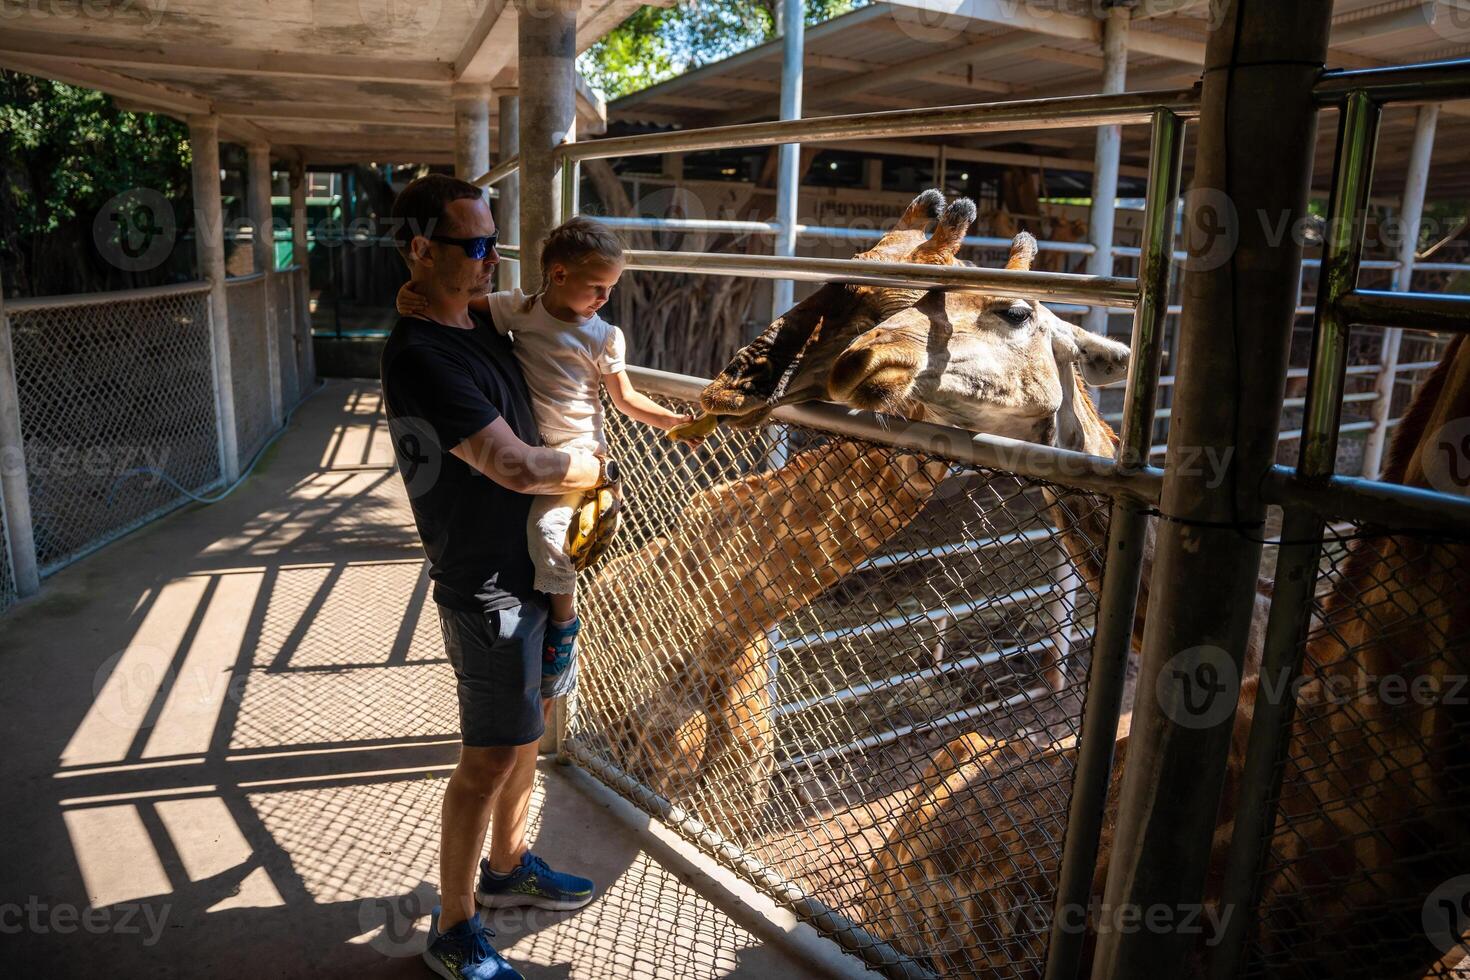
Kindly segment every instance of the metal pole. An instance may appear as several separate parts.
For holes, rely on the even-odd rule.
[[[489,118],[489,100],[491,93],[489,85],[456,84],[453,90],[455,155],[455,176],[466,181],[471,181],[490,170]]]
[[[1113,251],[1122,136],[1122,127],[1115,125],[1098,127],[1096,139],[1095,165],[1089,221],[1088,240],[1095,248],[1087,260],[1087,272],[1092,275],[1111,276],[1114,265]],[[1125,91],[1128,59],[1128,42],[1132,12],[1129,6],[1116,4],[1109,8],[1102,39],[1104,60],[1102,94],[1115,94]],[[1106,336],[1108,325],[1108,310],[1104,307],[1092,307],[1083,321],[1089,331]]]
[[[780,103],[780,120],[794,120],[801,118],[804,50],[804,6],[801,0],[782,0],[783,52]],[[788,257],[796,254],[798,202],[800,174],[800,143],[783,143],[778,148],[776,223],[779,227],[772,254]],[[773,284],[772,317],[779,316],[793,305],[794,281],[778,280]]]
[[[1210,975],[1218,980],[1235,977],[1254,914],[1257,879],[1275,823],[1276,803],[1295,705],[1291,684],[1300,672],[1318,573],[1325,522],[1317,511],[1298,504],[1285,509],[1274,591],[1245,763],[1238,792],[1233,836],[1221,896],[1221,909],[1230,911]],[[1319,302],[1297,475],[1312,481],[1326,481],[1334,472],[1351,323],[1344,315],[1340,301],[1357,286],[1381,110],[1367,95],[1358,92],[1348,98],[1340,125],[1336,166],[1318,294]]]
[[[1440,106],[1432,103],[1419,109],[1400,214],[1402,239],[1397,254],[1398,267],[1394,272],[1393,289],[1400,292],[1410,292]],[[1373,426],[1368,435],[1364,451],[1363,476],[1375,480],[1381,472],[1382,456],[1388,440],[1388,423],[1391,417],[1402,336],[1402,329],[1391,327],[1384,329],[1371,415]]]
[[[518,170],[498,183],[499,212],[497,223],[501,241],[508,245],[519,245],[520,217],[520,179]],[[504,162],[517,157],[519,152],[519,97],[514,94],[502,94],[498,99],[499,121],[499,162]],[[502,259],[499,268],[498,288],[502,290],[512,289],[520,286],[520,261],[511,259]]]
[[[306,367],[299,378],[300,390],[298,394],[303,396],[314,379],[314,355],[310,308],[310,253],[308,236],[307,181],[305,162],[298,160],[290,167],[290,186],[293,265],[299,267],[293,310],[295,321],[294,335],[297,343],[304,345],[302,352],[305,358],[298,356],[298,363]]]
[[[1317,110],[1314,85],[1326,55],[1332,3],[1326,0],[1282,4],[1262,0],[1230,0],[1208,42],[1194,188],[1225,196],[1240,217],[1230,225],[1232,245],[1220,262],[1204,263],[1185,278],[1176,396],[1137,697],[1092,977],[1183,976],[1194,937],[1179,929],[1139,928],[1138,915],[1185,916],[1203,897],[1243,661],[1256,599],[1265,511],[1261,488],[1274,462],[1301,259],[1301,243],[1269,231],[1307,217]],[[1215,228],[1196,210],[1190,227]],[[1217,468],[1197,465],[1208,454],[1224,464]]]
[[[0,284],[0,503],[3,507],[1,532],[6,534],[12,572],[17,594],[23,598],[39,590],[39,575],[32,521],[11,324],[4,308],[3,284]]]
[[[1135,627],[1139,584],[1149,525],[1146,506],[1130,498],[1117,498],[1112,509],[1085,710],[1052,920],[1045,980],[1072,980],[1078,973],[1085,940],[1085,916],[1077,917],[1090,903],[1128,663]],[[1132,354],[1119,453],[1119,467],[1131,472],[1147,465],[1162,356],[1183,157],[1184,121],[1173,112],[1159,111],[1154,122],[1140,264],[1139,291],[1131,344]]]
[[[221,477],[225,483],[231,483],[238,477],[239,467],[235,410],[231,367],[230,336],[226,295],[218,133],[218,118],[213,116],[192,116],[188,119],[192,157],[192,185],[195,213],[195,239],[199,275],[211,284],[209,303],[213,377],[215,388]]]
[[[247,147],[248,168],[247,207],[253,228],[252,249],[255,270],[262,273],[264,278],[259,287],[264,300],[262,314],[266,339],[269,390],[273,427],[280,427],[284,416],[283,391],[281,376],[278,328],[275,322],[275,289],[274,222],[271,201],[271,178],[270,145],[265,143],[250,143]]]
[[[543,282],[539,256],[541,243],[562,215],[562,160],[555,149],[575,131],[575,32],[579,0],[515,0],[518,13],[519,79],[522,104],[519,116],[520,170],[520,204],[521,280],[527,292],[538,292]]]

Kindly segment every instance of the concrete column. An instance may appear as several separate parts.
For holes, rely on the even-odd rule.
[[[290,165],[289,182],[291,205],[292,264],[306,269],[309,264],[308,222],[306,198],[307,182],[305,164],[298,160]]]
[[[780,108],[781,120],[801,118],[804,54],[804,8],[801,0],[781,0],[781,21],[783,44]],[[800,143],[780,144],[778,153],[776,223],[780,226],[775,237],[774,254],[778,256],[794,256],[796,252],[796,233],[800,172]],[[794,282],[790,280],[775,280],[773,284],[773,318],[782,314],[794,304]]]
[[[882,192],[883,170],[883,161],[879,159],[865,159],[864,164],[864,177],[866,190]]]
[[[0,504],[4,504],[0,532],[5,534],[11,569],[17,593],[21,597],[32,595],[39,590],[39,575],[29,497],[27,471],[20,415],[19,397],[10,324],[4,312],[3,289],[0,289]]]
[[[504,244],[517,245],[520,241],[520,178],[518,173],[502,179],[497,185],[498,199],[497,225],[500,239]],[[520,122],[519,115],[519,96],[515,94],[502,94],[498,101],[499,133],[499,159],[503,161],[518,155]],[[498,271],[498,288],[502,290],[517,288],[520,284],[520,261],[502,258]]]
[[[231,368],[230,333],[225,288],[225,271],[217,116],[189,116],[196,253],[199,275],[211,284],[209,303],[211,323],[211,337],[221,473],[226,483],[232,483],[238,476],[238,451]]]
[[[1440,106],[1435,103],[1419,108],[1400,214],[1402,240],[1397,251],[1398,267],[1394,272],[1393,289],[1402,292],[1410,292]],[[1373,424],[1366,441],[1363,468],[1364,478],[1377,479],[1380,474],[1383,455],[1388,443],[1388,430],[1403,331],[1397,328],[1387,328],[1384,332],[1371,414]]]
[[[490,89],[488,85],[474,85],[458,84],[453,89],[455,135],[455,177],[472,182],[490,169],[489,109]]]
[[[1193,185],[1202,194],[1230,189],[1238,219],[1229,260],[1204,264],[1185,275],[1176,389],[1135,709],[1092,972],[1093,979],[1184,976],[1197,937],[1182,929],[1138,928],[1130,913],[1162,907],[1175,916],[1202,903],[1260,572],[1267,505],[1261,491],[1275,458],[1303,249],[1296,236],[1271,233],[1307,217],[1318,114],[1314,86],[1326,57],[1332,9],[1330,0],[1266,3],[1229,0],[1217,18],[1207,46]],[[1201,233],[1212,227],[1200,213],[1189,213],[1187,251],[1200,256],[1214,244]],[[1193,464],[1196,456],[1226,461],[1223,472]]]
[[[520,240],[523,251],[520,273],[524,290],[538,292],[543,281],[538,252],[547,233],[561,221],[562,169],[553,151],[561,142],[575,139],[575,32],[579,0],[515,0],[518,16],[519,75],[521,103],[519,117],[520,175]]]
[[[247,147],[248,166],[247,183],[247,210],[254,229],[252,247],[255,271],[265,275],[262,293],[265,299],[262,315],[266,341],[269,386],[273,423],[279,427],[284,416],[283,395],[280,367],[279,330],[276,320],[276,290],[273,210],[271,204],[271,160],[269,143],[249,143]]]
[[[684,174],[684,153],[665,153],[661,159],[661,175],[677,182],[682,181]]]
[[[1087,273],[1091,275],[1112,275],[1114,265],[1112,249],[1115,229],[1115,217],[1122,137],[1121,126],[1098,127],[1095,152],[1095,166],[1089,222],[1089,241],[1096,251],[1087,258]],[[1111,94],[1125,91],[1131,9],[1121,3],[1110,8],[1103,26],[1103,47],[1104,61],[1102,93]],[[1098,306],[1089,310],[1084,321],[1086,328],[1094,333],[1107,334],[1108,311]]]

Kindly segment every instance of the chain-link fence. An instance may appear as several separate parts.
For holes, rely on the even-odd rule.
[[[1260,900],[1249,976],[1362,978],[1463,976],[1452,965],[1470,953],[1470,837],[1462,820],[1470,792],[1470,596],[1463,588],[1464,569],[1470,564],[1470,541],[1396,534],[1348,523],[1329,531],[1300,685],[1286,693],[1296,704],[1274,831],[1260,882]]]
[[[220,480],[207,286],[135,298],[122,294],[82,302],[20,306],[9,312],[37,564],[44,574],[174,507],[185,499],[173,483],[196,492]]]
[[[229,327],[231,368],[239,461],[242,469],[267,441],[275,427],[272,400],[269,301],[267,276],[259,275],[228,282],[226,289]]]
[[[996,968],[996,977],[1038,972],[1050,913],[1051,877],[1061,852],[1072,769],[1056,766],[1039,782],[1048,805],[996,796],[986,808],[962,807],[961,827],[937,802],[936,792],[981,752],[991,755],[993,788],[1013,783],[1029,748],[1071,744],[1078,736],[1095,604],[1086,579],[1099,566],[1108,510],[1104,498],[918,453],[886,448],[791,425],[723,434],[696,453],[672,445],[609,415],[609,436],[625,471],[628,512],[612,556],[584,582],[586,628],[580,686],[569,730],[569,752],[604,777],[640,785],[633,798],[673,805],[686,832],[875,961],[900,974]],[[999,900],[983,892],[984,873],[1032,868],[1014,879],[1027,894]]]

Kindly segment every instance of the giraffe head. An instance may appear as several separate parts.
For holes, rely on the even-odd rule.
[[[935,291],[854,339],[833,361],[829,379],[829,396],[857,407],[913,414],[911,406],[920,405],[925,417],[963,428],[1074,449],[1111,452],[1111,445],[1100,445],[1088,428],[1094,416],[1084,385],[1104,385],[1125,379],[1130,348],[1062,320],[1038,301],[979,290]],[[1036,240],[1023,231],[1013,238],[1007,270],[1030,270],[1037,252]]]
[[[758,338],[740,350],[725,369],[701,394],[702,409],[735,427],[759,425],[777,406],[827,398],[827,378],[835,358],[855,339],[886,318],[909,307],[926,294],[924,290],[829,282],[773,322]],[[975,214],[974,203],[962,198],[946,206],[941,192],[932,188],[915,198],[896,225],[872,248],[853,256],[859,260],[951,265],[962,264],[954,257]]]

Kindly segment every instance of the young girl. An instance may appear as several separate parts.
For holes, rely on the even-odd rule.
[[[553,230],[542,245],[543,292],[528,296],[519,289],[497,292],[471,302],[471,310],[489,313],[498,332],[511,335],[514,351],[531,394],[532,408],[545,446],[557,449],[574,447],[601,454],[607,453],[599,386],[605,386],[613,405],[628,418],[665,430],[691,421],[695,416],[672,412],[635,390],[625,371],[625,342],[621,330],[597,316],[623,271],[623,245],[612,232],[588,218],[574,217]],[[579,624],[575,602],[576,571],[565,547],[569,523],[582,494],[541,495],[532,506],[528,526],[528,545],[536,571],[534,587],[550,596],[550,623],[546,633],[543,674],[557,677],[553,694],[569,693],[576,675],[570,670]],[[400,314],[413,316],[426,305],[409,283],[399,291],[397,305]]]

